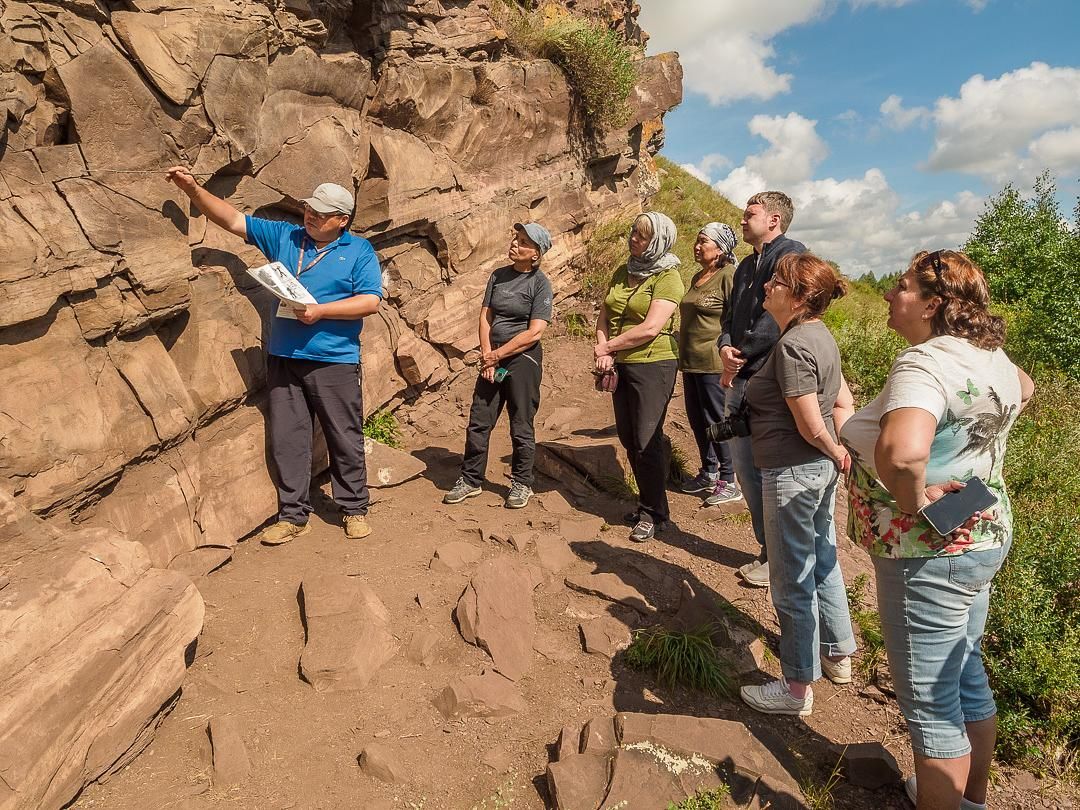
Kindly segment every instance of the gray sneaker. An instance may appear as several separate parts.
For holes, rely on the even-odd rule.
[[[471,485],[463,477],[459,477],[451,490],[445,494],[442,500],[443,504],[457,504],[469,498],[479,496],[482,491],[481,487]]]
[[[517,481],[513,482],[509,493],[504,502],[505,507],[511,509],[519,509],[525,507],[534,494],[530,487],[529,487]]]
[[[741,499],[742,495],[741,491],[736,483],[720,480],[716,483],[710,495],[705,498],[704,503],[709,506],[717,505],[737,501]]]
[[[700,471],[694,478],[684,483],[681,488],[682,493],[692,494],[704,492],[711,492],[715,487],[717,483],[717,477]]]
[[[769,565],[767,561],[753,560],[755,561],[742,566],[738,570],[739,576],[748,584],[757,587],[769,587],[770,583],[769,578]]]
[[[655,525],[648,517],[642,516],[633,528],[629,536],[630,540],[636,542],[645,542],[654,537],[656,529]]]

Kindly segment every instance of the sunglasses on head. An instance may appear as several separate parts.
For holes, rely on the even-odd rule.
[[[948,266],[942,262],[942,255],[944,251],[938,250],[928,254],[927,258],[930,262],[938,283],[942,280],[944,271]]]

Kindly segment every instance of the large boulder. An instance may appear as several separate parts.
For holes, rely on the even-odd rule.
[[[153,568],[144,547],[105,530],[61,531],[50,528],[15,505],[9,495],[0,492],[0,525],[5,541],[0,547],[0,569],[6,579],[0,605],[0,809],[61,808],[88,783],[121,768],[149,743],[159,722],[175,702],[202,626],[204,605],[190,578],[180,573]]]

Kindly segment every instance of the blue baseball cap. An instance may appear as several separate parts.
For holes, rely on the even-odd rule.
[[[517,231],[523,231],[532,242],[538,247],[541,257],[550,250],[552,243],[550,234],[547,229],[535,222],[524,223],[516,223],[513,228]]]

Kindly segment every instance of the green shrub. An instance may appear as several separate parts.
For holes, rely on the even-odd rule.
[[[637,51],[621,36],[599,22],[575,15],[551,3],[539,8],[523,8],[507,0],[497,7],[497,13],[513,48],[523,56],[546,58],[559,66],[580,100],[586,121],[592,127],[601,130],[616,128],[626,123],[630,115],[629,98],[637,80]]]
[[[625,219],[617,219],[598,226],[589,237],[580,266],[581,295],[584,300],[594,305],[602,303],[615,270],[627,261],[629,255],[628,236],[633,220]]]
[[[367,437],[393,448],[399,448],[403,446],[400,437],[400,430],[396,418],[390,410],[379,410],[368,416],[363,425],[363,434]]]
[[[711,637],[716,628],[710,624],[688,632],[675,631],[659,626],[635,631],[633,641],[626,651],[626,663],[633,668],[655,671],[661,683],[670,686],[684,686],[722,697],[732,696],[735,684],[720,658]]]
[[[693,795],[678,803],[671,803],[667,804],[667,810],[722,810],[729,805],[730,789],[727,785],[722,785],[715,788],[704,790],[699,790]]]

